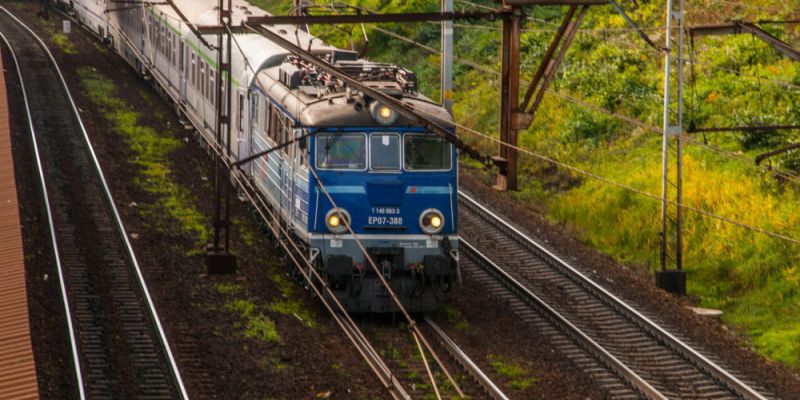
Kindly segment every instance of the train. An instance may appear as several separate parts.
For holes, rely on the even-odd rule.
[[[230,77],[218,73],[217,52],[206,43],[216,43],[216,35],[197,36],[167,2],[112,2],[104,0],[56,1],[83,25],[103,40],[134,69],[161,89],[179,112],[210,145],[229,148],[231,160],[243,160],[284,143],[292,143],[231,171],[246,176],[290,232],[302,242],[307,259],[317,268],[349,313],[390,313],[398,310],[366,256],[371,258],[408,312],[427,312],[439,309],[458,279],[457,149],[449,140],[433,134],[378,101],[346,86],[261,35],[235,33]],[[440,105],[418,92],[416,74],[400,66],[370,61],[351,50],[337,48],[293,25],[270,25],[264,27],[341,69],[365,84],[399,100],[456,134],[451,114]],[[217,0],[173,0],[180,12],[193,26],[210,26],[218,24]],[[239,25],[248,17],[270,15],[245,1],[233,0],[232,25]],[[230,134],[216,135],[217,101],[231,104]],[[232,90],[217,100],[217,79],[230,80]]]

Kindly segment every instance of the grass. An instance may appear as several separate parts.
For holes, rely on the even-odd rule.
[[[270,278],[276,286],[281,294],[281,299],[274,300],[266,307],[271,311],[287,315],[291,315],[297,318],[306,326],[312,328],[317,325],[313,311],[307,308],[303,300],[301,300],[296,292],[296,285],[283,274],[279,273],[273,273]]]
[[[461,311],[448,304],[442,306],[442,310],[445,314],[448,322],[452,324],[457,329],[463,331],[467,331],[470,327],[469,323],[463,316]]]
[[[274,321],[262,314],[258,314],[249,320],[245,334],[246,337],[254,338],[261,341],[280,342],[280,337],[277,331],[277,328]]]
[[[69,55],[73,55],[78,54],[78,52],[74,45],[66,34],[62,32],[52,30],[48,28],[47,29],[51,36],[52,40],[61,51],[65,54]]]
[[[103,74],[90,67],[78,68],[78,76],[84,91],[94,105],[101,110],[105,118],[110,124],[113,130],[121,134],[133,153],[129,161],[139,169],[133,180],[138,187],[154,195],[157,200],[152,204],[141,204],[138,208],[139,214],[157,221],[163,220],[164,213],[180,222],[184,234],[195,241],[199,250],[207,241],[208,219],[195,207],[196,199],[186,188],[179,185],[174,178],[170,166],[170,155],[185,143],[176,138],[168,131],[157,130],[140,122],[142,116],[129,104],[119,96],[116,84]],[[145,94],[147,102],[153,102],[152,94]]]
[[[234,294],[238,293],[241,289],[238,285],[229,283],[215,283],[214,286],[215,291],[220,294]]]
[[[504,357],[496,355],[489,355],[490,366],[500,375],[510,381],[509,384],[514,390],[526,390],[533,386],[537,382],[536,378],[529,376],[529,372],[522,366],[507,360]]]
[[[226,307],[230,310],[238,314],[245,322],[244,336],[261,341],[273,342],[277,343],[281,341],[275,322],[267,316],[259,311],[257,306],[253,301],[244,299],[235,299],[228,303]]]

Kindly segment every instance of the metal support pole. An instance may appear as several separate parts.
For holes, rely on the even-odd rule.
[[[502,143],[517,147],[517,140],[518,132],[513,121],[514,116],[519,110],[520,38],[522,11],[521,7],[514,7],[511,14],[504,19],[502,24],[501,75],[501,105],[500,128],[500,139]],[[518,154],[516,149],[500,144],[500,161],[506,165],[505,172],[502,167],[495,186],[496,190],[517,190],[517,162]]]
[[[668,0],[667,4],[665,53],[664,66],[664,97],[662,155],[661,259],[661,270],[656,272],[656,282],[658,287],[676,294],[685,294],[686,277],[682,267],[682,252],[683,248],[682,229],[682,172],[683,98],[683,57],[684,25],[683,0]],[[671,179],[670,156],[673,150],[669,144],[673,139],[675,143],[674,150],[675,163],[674,182]],[[673,71],[676,79],[676,88],[672,87]]]
[[[206,257],[208,273],[232,273],[236,271],[236,258],[229,252],[230,242],[230,184],[227,180],[229,171],[218,156],[215,161],[214,198],[213,242],[208,247]],[[231,46],[232,42],[231,33],[220,29],[217,33],[217,73],[215,79],[216,143],[222,146],[223,130],[225,134],[225,153],[221,156],[230,159],[231,155],[230,144],[231,140],[230,117],[231,105],[229,100],[231,93]],[[231,26],[231,0],[227,0],[227,8],[224,0],[218,0],[218,20],[219,26]],[[224,246],[222,242],[222,230],[224,230]],[[223,43],[223,34],[227,38]]]
[[[453,20],[446,20],[442,22],[441,55],[441,102],[445,109],[452,114],[453,98],[452,94],[453,80],[452,74],[453,58]],[[453,0],[442,0],[442,12],[453,12]]]
[[[232,67],[232,33],[229,32],[226,36],[226,47],[224,63],[220,64],[217,80],[218,85],[221,89],[225,85],[224,93],[217,98],[218,109],[224,110],[226,118],[223,122],[228,122],[225,125],[225,131],[227,135],[226,142],[226,151],[225,158],[230,161],[233,158],[231,149],[232,133],[230,117],[231,113],[231,106],[230,101],[225,101],[225,99],[230,97],[232,86],[231,79]],[[226,180],[225,185],[225,213],[224,218],[225,224],[225,243],[224,248],[226,253],[230,254],[230,237],[231,217],[230,219],[231,182]],[[227,11],[227,26],[232,25],[232,0],[228,0]],[[226,179],[232,170],[226,169]],[[229,79],[222,79],[226,73]],[[243,108],[238,111],[244,113]],[[223,52],[224,48],[219,51]]]

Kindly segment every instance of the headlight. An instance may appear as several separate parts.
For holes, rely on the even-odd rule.
[[[369,109],[372,116],[375,121],[379,124],[384,126],[388,126],[394,124],[397,120],[399,118],[399,114],[387,106],[376,101],[370,104]]]
[[[349,213],[343,209],[338,209],[334,208],[329,211],[326,216],[325,221],[327,227],[330,232],[339,234],[347,232],[347,226],[350,225],[350,221],[351,221]]]
[[[428,209],[423,212],[420,217],[420,226],[423,231],[428,234],[435,234],[439,232],[443,229],[445,221],[443,214],[439,210],[433,209]]]

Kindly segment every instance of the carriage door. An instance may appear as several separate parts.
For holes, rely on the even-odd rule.
[[[255,94],[246,92],[244,89],[238,89],[237,102],[237,115],[238,119],[236,129],[230,137],[233,142],[229,145],[232,152],[239,152],[239,144],[243,142],[249,129],[250,119],[250,113],[251,111],[248,99],[257,97]],[[223,138],[224,142],[229,139]]]
[[[185,105],[186,99],[186,87],[187,83],[186,74],[186,60],[185,43],[182,37],[179,37],[180,44],[179,45],[179,56],[178,60],[179,68],[179,81],[180,103]]]
[[[268,122],[267,117],[262,121],[260,118],[266,114],[262,112],[265,104],[264,100],[259,91],[250,91],[250,101],[249,122],[245,132],[239,131],[238,140],[237,138],[239,159],[250,156],[251,152],[251,144],[253,135],[259,134],[261,132],[266,132],[265,126]],[[250,171],[250,162],[243,166],[245,171]]]

